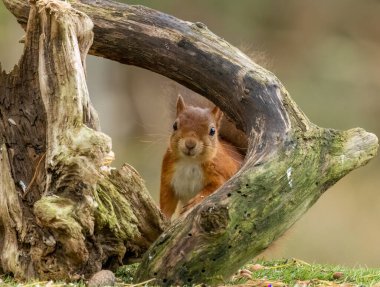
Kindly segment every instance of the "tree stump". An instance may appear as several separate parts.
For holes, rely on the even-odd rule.
[[[24,53],[19,63],[9,75],[2,72],[0,79],[0,131],[1,151],[0,211],[1,224],[0,243],[2,271],[23,279],[37,278],[44,279],[79,279],[82,275],[88,276],[104,267],[112,268],[131,258],[139,258],[162,231],[165,225],[159,211],[147,191],[141,178],[132,167],[125,165],[118,171],[109,166],[113,158],[111,139],[100,131],[97,115],[90,102],[85,79],[84,62],[88,50],[93,41],[92,21],[84,14],[71,8],[67,2],[42,0],[31,3]]]
[[[140,6],[133,6],[107,1],[72,0],[73,7],[87,14],[94,22],[94,43],[90,49],[90,53],[128,64],[136,65],[156,72],[171,78],[208,98],[220,107],[248,137],[248,149],[242,169],[214,194],[192,210],[183,221],[177,221],[159,237],[146,253],[137,274],[137,280],[155,278],[158,285],[216,284],[233,274],[240,266],[263,250],[283,233],[332,185],[351,170],[367,163],[377,153],[378,141],[376,136],[359,128],[343,131],[321,128],[311,123],[291,98],[283,85],[272,73],[255,64],[252,60],[227,42],[210,32],[204,24],[186,22],[165,14]],[[100,187],[117,194],[122,183],[128,184],[128,178],[119,175],[118,183],[101,173],[108,180],[106,185],[99,174],[99,167],[104,166],[110,153],[108,138],[93,129],[91,135],[87,126],[77,124],[95,118],[94,112],[88,109],[73,113],[76,120],[67,121],[65,117],[54,118],[49,112],[74,106],[78,109],[89,102],[85,96],[81,102],[74,101],[67,95],[59,104],[45,99],[46,118],[40,117],[36,123],[42,127],[49,126],[49,116],[62,126],[59,131],[46,131],[47,143],[42,135],[39,141],[41,158],[46,145],[45,175],[46,183],[63,201],[64,206],[76,190],[72,185],[89,177],[78,189],[81,200],[75,201],[86,207],[89,213],[93,210],[84,198]],[[21,24],[25,24],[29,7],[23,0],[3,0]],[[161,226],[158,213],[151,212],[150,218],[142,216],[138,217],[140,226]],[[10,150],[12,140],[7,136],[5,141],[11,165],[19,169],[12,161],[15,157]],[[88,162],[88,158],[94,159],[92,166],[80,172],[75,168],[83,162]],[[25,177],[6,175],[15,182],[20,178],[31,178],[33,169],[27,169]],[[36,199],[41,194],[48,196],[46,188],[28,193],[28,198],[35,194]],[[17,233],[15,226],[3,224],[12,238]],[[57,80],[53,77],[47,80],[47,95],[56,95],[48,92]],[[83,242],[80,233],[73,240],[89,246],[88,236]],[[80,222],[81,227],[86,227],[86,234],[91,234],[91,224]],[[86,146],[85,152],[77,153],[70,147]],[[52,75],[54,71],[60,71],[67,77],[65,69],[46,70],[46,75]],[[3,126],[10,113],[1,111]],[[59,207],[61,202],[50,196],[50,202]],[[66,234],[70,226],[58,224],[64,231],[59,233]],[[60,148],[50,149],[48,144],[54,141]],[[113,198],[106,198],[103,202],[114,204]],[[95,216],[95,227],[103,222]],[[42,110],[42,103],[35,100],[34,104]],[[18,197],[13,193],[6,200],[14,200]],[[117,213],[112,219],[122,220]],[[137,204],[137,200],[129,203],[131,207]],[[149,199],[139,198],[141,204]],[[64,83],[77,82],[64,79]],[[94,147],[95,142],[105,143]],[[35,211],[37,204],[31,201]],[[110,181],[115,184],[108,188]],[[149,205],[148,210],[156,210]],[[51,222],[46,217],[43,222]],[[38,182],[40,189],[43,182]],[[54,238],[56,233],[50,232]]]

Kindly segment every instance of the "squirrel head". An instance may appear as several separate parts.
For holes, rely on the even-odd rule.
[[[212,109],[196,107],[190,105],[186,105],[182,97],[179,94],[177,101],[177,117],[173,125],[173,130],[170,141],[171,150],[173,151],[178,158],[191,159],[202,161],[210,160],[215,156],[218,142],[218,131],[223,114],[221,110],[217,107]]]

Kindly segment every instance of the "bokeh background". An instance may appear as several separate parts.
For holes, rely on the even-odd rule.
[[[231,1],[227,0],[157,1],[143,1],[133,0],[124,2],[144,5],[192,22],[200,21],[206,24],[212,31],[250,54],[254,52],[262,63],[262,54],[266,55],[265,65],[278,76],[287,88],[293,98],[313,122],[321,126],[339,129],[362,127],[380,136],[380,0],[322,0],[318,1],[304,0],[279,1],[275,0],[249,0]],[[156,201],[158,197],[160,168],[162,156],[165,150],[172,122],[173,98],[177,89],[172,81],[148,71],[90,56],[87,61],[88,84],[92,101],[99,114],[103,131],[112,137],[117,159],[114,164],[118,167],[124,162],[132,164],[142,175]],[[262,255],[266,258],[292,257],[311,262],[339,264],[350,266],[380,267],[380,161],[378,156],[367,165],[349,174],[326,192],[322,197],[288,233]],[[0,0],[0,59],[3,69],[10,71],[21,55],[23,46],[17,42],[24,34],[12,15],[8,12]]]

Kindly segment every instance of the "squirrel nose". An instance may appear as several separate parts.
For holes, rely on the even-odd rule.
[[[185,141],[185,145],[188,150],[192,150],[196,145],[196,141],[193,139],[188,139]]]

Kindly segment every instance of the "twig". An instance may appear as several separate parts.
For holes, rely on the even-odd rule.
[[[148,280],[146,280],[146,281],[135,284],[121,284],[121,286],[125,286],[132,287],[140,286],[144,285],[148,283],[156,280],[156,278],[152,278]]]

